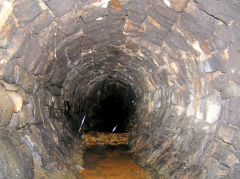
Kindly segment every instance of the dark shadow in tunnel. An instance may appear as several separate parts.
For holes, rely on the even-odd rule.
[[[99,132],[115,132],[119,133],[128,132],[131,119],[135,111],[135,103],[136,97],[131,87],[117,79],[111,78],[107,78],[102,82],[96,85],[94,89],[90,94],[85,103],[87,108],[85,108],[86,113],[88,117],[85,124],[84,128],[84,132],[92,132],[90,131]]]
[[[74,134],[79,133],[80,126],[84,118],[84,122],[81,129],[80,133],[95,132],[108,132],[121,133],[128,132],[130,128],[130,124],[135,112],[136,108],[136,104],[137,100],[133,90],[130,86],[117,79],[113,78],[108,78],[95,85],[87,97],[84,98],[84,100],[79,100],[78,109],[72,110],[70,105],[67,105],[67,109],[65,113],[68,119],[71,129]]]
[[[126,129],[129,122],[129,116],[131,112],[131,107],[130,103],[131,99],[126,99],[125,93],[124,89],[113,84],[114,85],[107,86],[107,88],[105,92],[103,87],[96,92],[103,93],[105,94],[100,94],[98,101],[98,106],[94,107],[92,113],[93,111],[92,119],[95,123],[90,130],[102,132],[126,132]]]

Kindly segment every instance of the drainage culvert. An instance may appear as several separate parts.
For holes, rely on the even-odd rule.
[[[0,143],[0,178],[33,178],[39,170],[47,175],[52,173],[57,174],[69,166],[68,158],[78,143],[82,141],[83,133],[100,132],[128,133],[130,152],[136,154],[144,166],[149,166],[158,173],[159,177],[174,178],[239,178],[239,159],[240,145],[239,136],[240,129],[239,114],[239,57],[239,12],[240,6],[237,0],[204,1],[194,0],[78,0],[24,0],[20,1],[8,0],[0,0]],[[68,171],[82,171],[80,163]],[[84,117],[85,121],[80,129]]]

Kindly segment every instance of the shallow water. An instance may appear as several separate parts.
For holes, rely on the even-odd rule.
[[[151,179],[150,174],[147,170],[143,169],[140,165],[136,163],[136,161],[133,156],[128,153],[128,150],[124,149],[104,149],[102,148],[98,149],[94,148],[90,148],[85,151],[84,158],[85,162],[84,167],[85,169],[81,171],[80,176],[77,178],[82,179]]]

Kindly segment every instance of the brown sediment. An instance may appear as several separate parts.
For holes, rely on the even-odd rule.
[[[80,172],[79,179],[106,179],[104,178],[111,179],[146,179],[151,178],[149,171],[143,169],[140,165],[136,163],[136,159],[129,153],[128,148],[128,133],[114,133],[94,132],[84,134],[84,143],[86,147],[84,158],[85,164],[85,169]]]
[[[120,150],[115,150],[111,151],[105,150],[97,151],[95,150],[91,151],[86,151],[85,157],[86,167],[80,174],[81,175],[77,178],[80,179],[133,179],[149,179],[151,178],[149,172],[144,169],[138,164],[136,162],[133,156],[132,156],[126,151],[119,149]]]
[[[111,7],[116,10],[118,11],[122,11],[122,7],[119,1],[117,0],[111,0]]]
[[[84,141],[85,145],[89,146],[98,145],[128,145],[128,133],[110,133],[96,132],[92,132],[90,133],[84,134]]]

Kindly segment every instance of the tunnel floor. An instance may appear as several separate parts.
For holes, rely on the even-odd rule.
[[[129,149],[127,144],[128,142],[128,133],[103,133],[95,132],[93,133],[85,134],[83,138],[84,138],[84,143],[86,147],[84,154],[84,169],[80,173],[78,179],[150,179],[151,177],[150,172],[146,169],[143,168],[136,162],[136,158],[130,154]]]

